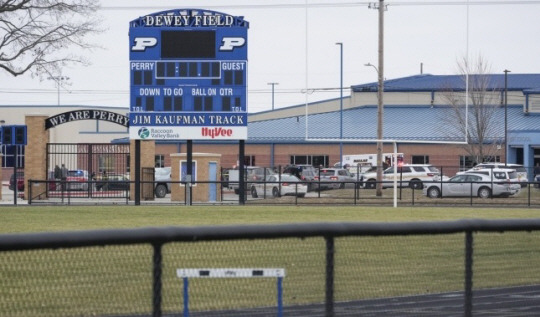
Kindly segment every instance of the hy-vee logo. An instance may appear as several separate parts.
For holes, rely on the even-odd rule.
[[[238,47],[242,47],[245,43],[245,39],[241,37],[225,37],[222,39],[222,43],[218,50],[222,51],[232,51]],[[132,51],[145,51],[146,48],[153,47],[157,45],[157,38],[151,37],[136,37],[134,40],[135,44],[131,48]]]

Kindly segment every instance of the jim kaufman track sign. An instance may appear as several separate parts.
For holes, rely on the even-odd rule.
[[[243,140],[247,139],[247,30],[250,24],[241,17],[213,11],[198,9],[176,9],[143,16],[130,22],[129,36],[130,44],[130,139],[199,140],[210,139]]]

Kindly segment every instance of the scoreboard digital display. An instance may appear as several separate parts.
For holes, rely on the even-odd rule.
[[[216,58],[216,44],[215,40],[216,36],[215,31],[161,31],[161,59],[174,58]],[[176,43],[190,43],[190,45],[179,45]]]
[[[216,139],[243,140],[247,139],[247,30],[250,24],[241,17],[233,16],[214,11],[195,9],[177,9],[143,16],[130,22],[129,37],[130,43],[130,139],[146,139],[185,140]]]

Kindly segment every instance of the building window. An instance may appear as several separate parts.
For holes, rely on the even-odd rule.
[[[321,166],[326,167],[329,165],[329,156],[327,155],[291,155],[290,158],[290,164],[296,165],[303,164],[308,164],[317,167]]]
[[[483,160],[479,160],[479,162],[475,162],[475,158],[472,156],[460,156],[460,170],[465,170],[469,169],[473,167],[478,163],[487,162],[500,162],[500,156],[485,156]]]
[[[157,154],[159,155],[155,155],[155,167],[157,168],[161,168],[165,167],[165,156],[161,154]]]
[[[412,164],[429,164],[429,156],[427,155],[413,155],[412,158]]]
[[[256,166],[255,161],[255,156],[253,155],[244,155],[244,166]],[[239,162],[239,157],[237,157],[237,164],[233,167],[236,168],[240,161]]]
[[[500,159],[501,159],[500,156],[485,156],[483,160],[482,159],[482,163],[485,162],[501,162]]]
[[[17,167],[24,167],[25,147],[16,145],[7,145],[3,144],[5,145],[0,145],[0,154],[2,154],[2,159],[1,161],[2,167],[14,167],[14,163],[15,151],[17,151]]]
[[[253,155],[245,155],[244,158],[244,166],[255,166],[255,156]]]

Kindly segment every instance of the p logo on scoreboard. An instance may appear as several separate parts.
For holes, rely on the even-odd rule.
[[[151,37],[138,37],[134,38],[135,45],[130,49],[133,51],[145,51],[147,47],[151,47],[156,46],[157,42],[157,38]]]
[[[238,47],[242,47],[245,43],[246,42],[244,38],[240,37],[223,37],[222,41],[222,45],[219,48],[220,51],[231,51]]]

